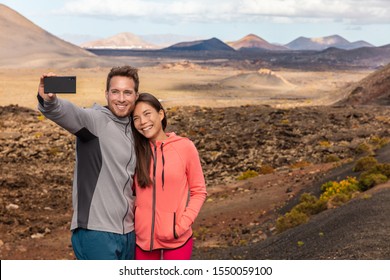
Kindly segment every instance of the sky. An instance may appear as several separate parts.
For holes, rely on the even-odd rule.
[[[235,41],[251,33],[256,35],[271,43],[286,44],[301,36],[312,38],[324,37],[337,34],[352,42],[363,40],[377,46],[390,44],[390,0],[240,0],[115,0],[12,0],[6,1],[0,0],[0,2],[15,10],[42,28],[55,35],[70,42],[77,44],[97,39],[106,38],[124,32],[130,32],[137,35],[171,34],[187,36],[199,39],[208,39],[215,37],[223,41]]]

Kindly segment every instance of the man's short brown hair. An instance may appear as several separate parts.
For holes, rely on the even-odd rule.
[[[138,69],[135,68],[128,65],[124,65],[126,66],[121,66],[113,67],[110,71],[107,77],[106,87],[106,91],[109,91],[110,86],[110,82],[113,76],[122,76],[127,77],[134,80],[135,86],[135,92],[138,93],[139,86],[139,82]]]

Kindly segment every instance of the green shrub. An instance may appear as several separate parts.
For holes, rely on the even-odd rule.
[[[328,199],[327,204],[327,208],[334,208],[342,205],[349,201],[353,195],[353,193],[337,193]]]
[[[298,211],[304,213],[309,216],[317,214],[325,210],[326,210],[326,201],[322,200],[320,200],[313,195],[306,193],[305,193],[301,195],[300,199],[300,203],[296,205],[293,209],[297,210]]]
[[[370,156],[368,156],[366,157],[360,158],[356,163],[353,169],[354,172],[366,171],[371,169],[372,167],[376,166],[378,162],[377,161],[374,157]]]
[[[339,162],[340,160],[340,159],[337,155],[333,154],[328,154],[330,155],[325,156],[324,162],[328,163],[335,162]]]
[[[386,182],[390,177],[390,163],[378,163],[377,160],[371,157],[366,157],[359,160],[355,166],[354,171],[363,171],[359,177],[359,186],[361,191],[365,191],[373,187],[378,184]]]
[[[288,229],[299,225],[307,222],[309,219],[308,215],[297,210],[293,209],[293,210],[278,218],[276,222],[276,229],[279,233],[284,231]]]
[[[358,160],[353,170],[357,172],[363,171],[359,177],[359,181],[354,177],[349,177],[346,179],[339,182],[332,181],[325,183],[321,186],[322,195],[318,198],[308,193],[305,193],[301,195],[299,203],[283,216],[279,217],[276,222],[276,229],[279,233],[291,228],[307,222],[311,216],[319,213],[327,209],[339,206],[349,201],[355,194],[373,187],[378,184],[386,182],[390,177],[390,164],[386,163],[382,164],[377,162],[375,158],[371,156],[367,156]]]
[[[357,146],[356,151],[359,154],[373,154],[373,149],[371,145],[365,142],[364,142],[362,143],[361,143]]]
[[[378,172],[376,172],[384,175],[389,178],[390,178],[390,163],[385,163],[381,164],[377,164],[375,167]]]
[[[372,136],[369,141],[369,142],[375,146],[375,149],[379,149],[381,148],[387,144],[388,144],[390,140],[387,138],[382,138],[378,136]]]
[[[253,170],[249,170],[244,172],[236,179],[240,180],[244,180],[250,178],[255,177],[259,175],[258,172],[257,172]]]
[[[320,200],[315,197],[315,196],[308,193],[303,193],[300,198],[300,202],[297,205],[293,207],[291,211],[286,213],[285,215],[278,218],[276,224],[276,228],[278,232],[281,232],[301,224],[307,222],[310,216],[314,215],[326,210],[326,201]]]
[[[387,182],[388,178],[388,177],[382,174],[377,173],[373,173],[366,171],[361,174],[359,178],[359,184],[360,190],[365,191],[375,186],[376,185]]]
[[[339,182],[332,181],[324,184],[321,186],[322,195],[321,193],[320,199],[326,201],[330,199],[334,196],[336,195],[343,194],[350,198],[351,198],[353,193],[357,192],[360,190],[359,183],[355,177],[349,177],[345,180],[343,180]]]

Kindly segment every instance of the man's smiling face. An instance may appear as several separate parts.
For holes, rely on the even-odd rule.
[[[135,105],[135,101],[137,100],[138,94],[135,90],[135,84],[133,79],[123,76],[115,76],[111,78],[109,90],[106,92],[106,96],[108,107],[112,112],[116,116],[121,118],[129,116],[133,110]]]

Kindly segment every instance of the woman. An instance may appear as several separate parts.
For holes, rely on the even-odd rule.
[[[192,231],[191,227],[203,204],[207,194],[204,177],[197,150],[193,143],[187,138],[180,137],[173,133],[165,133],[167,122],[166,114],[161,104],[152,94],[142,93],[137,100],[133,114],[132,126],[134,135],[137,159],[135,182],[135,192],[136,198],[135,207],[136,259],[141,260],[173,259],[178,260],[190,259],[193,245]]]

